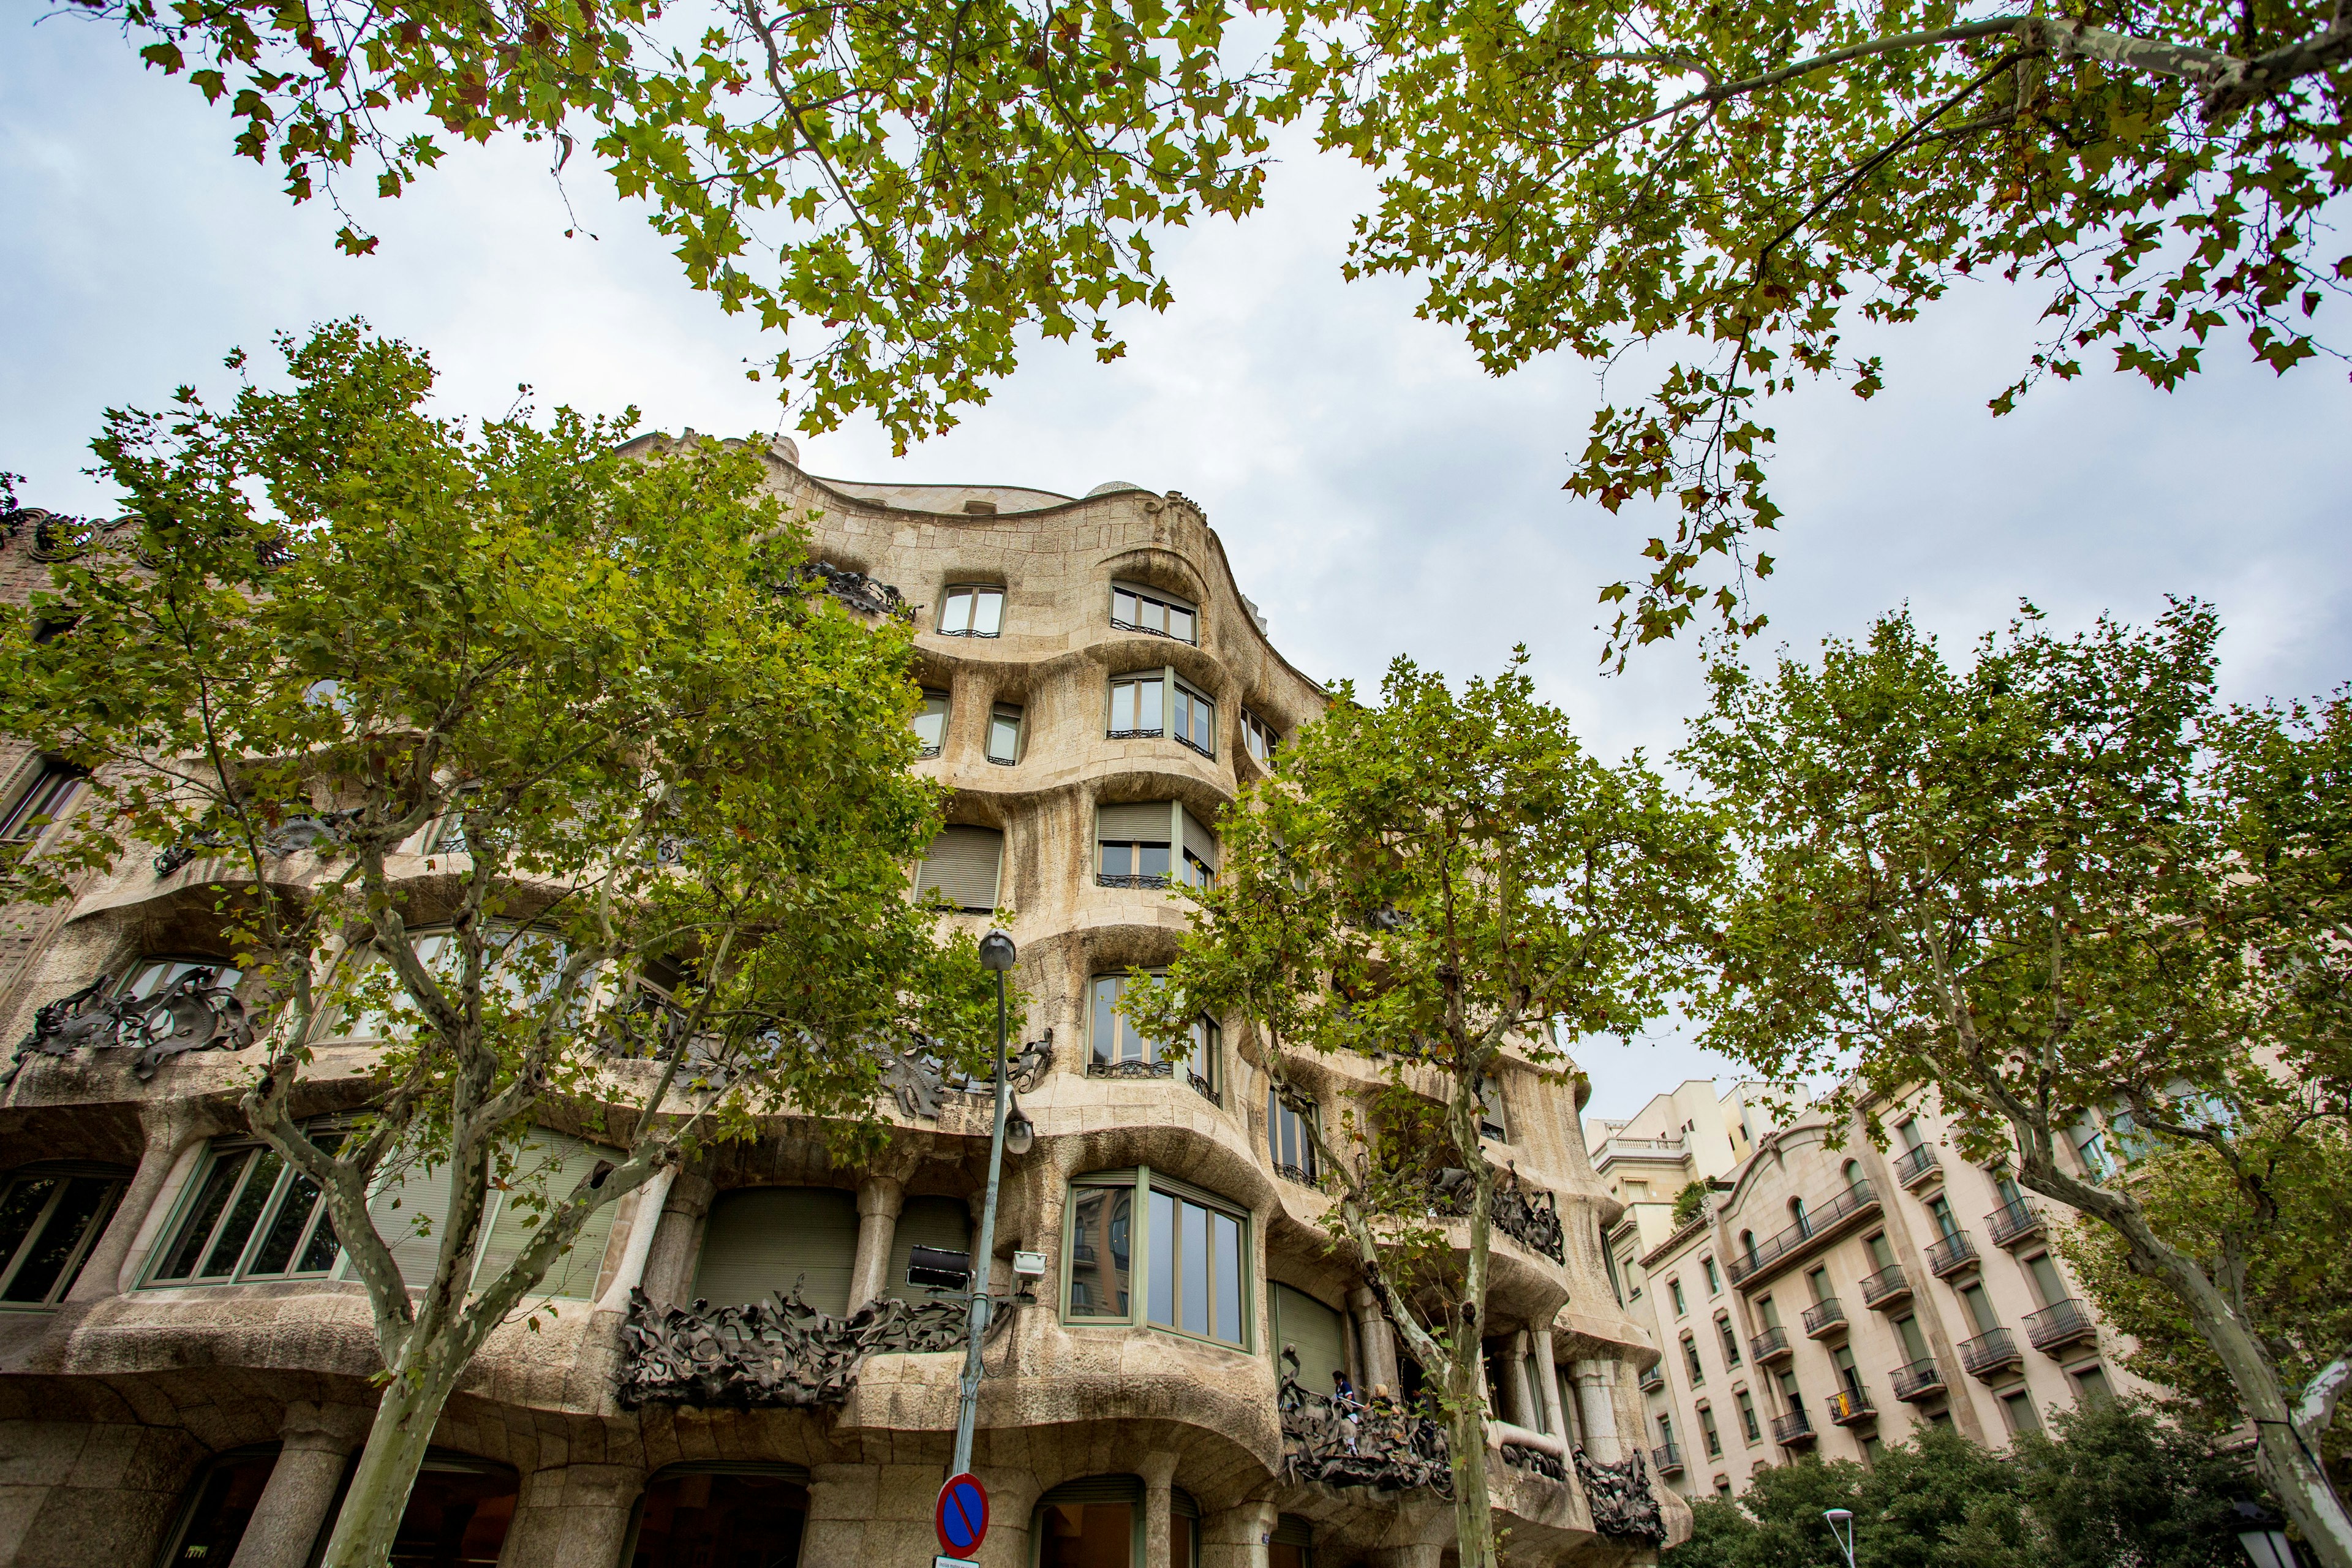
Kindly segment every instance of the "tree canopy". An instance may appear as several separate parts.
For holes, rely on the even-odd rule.
[[[942,815],[937,788],[913,776],[911,637],[896,623],[869,624],[803,581],[802,533],[766,490],[761,458],[706,442],[644,459],[621,453],[630,422],[518,414],[476,426],[432,415],[426,357],[346,321],[285,343],[289,390],[247,384],[223,410],[184,387],[171,413],[113,412],[94,448],[126,498],[129,528],[88,530],[48,592],[0,616],[0,729],[90,771],[87,803],[55,841],[5,866],[15,896],[68,901],[98,875],[170,878],[234,969],[256,1038],[242,1107],[250,1130],[323,1195],[335,1242],[369,1298],[387,1387],[325,1560],[337,1568],[383,1561],[441,1405],[486,1338],[528,1303],[590,1218],[709,1141],[748,1134],[759,1115],[823,1116],[842,1139],[874,1134],[884,1049],[940,1051],[973,1064],[989,1035],[988,991],[969,934],[944,936],[907,885]],[[554,1117],[609,1155],[557,1180],[530,1141]],[[493,1191],[530,1234],[503,1267],[483,1261]],[[438,1225],[374,1203],[388,1182],[442,1186]],[[394,1251],[429,1255],[429,1277],[407,1278]]]

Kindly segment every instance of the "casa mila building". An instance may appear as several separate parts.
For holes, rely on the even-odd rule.
[[[1081,499],[1020,488],[859,484],[813,478],[786,444],[769,452],[775,490],[809,513],[826,585],[855,610],[911,622],[922,660],[924,770],[952,790],[948,826],[909,884],[941,890],[976,929],[1004,910],[1027,994],[1012,1078],[1031,1136],[1006,1162],[991,1274],[1003,1309],[987,1342],[973,1468],[992,1496],[984,1568],[1442,1568],[1454,1560],[1443,1437],[1423,1424],[1334,1407],[1335,1376],[1406,1403],[1420,1381],[1350,1257],[1332,1249],[1301,1128],[1240,1050],[1241,1019],[1201,1017],[1184,1040],[1145,1039],[1113,1010],[1126,975],[1169,963],[1188,923],[1181,888],[1216,875],[1215,819],[1325,700],[1276,649],[1200,509],[1182,496],[1109,484]],[[0,1022],[18,1057],[0,1104],[0,1563],[25,1568],[313,1568],[373,1405],[368,1309],[310,1193],[242,1130],[236,1100],[254,1061],[239,978],[204,917],[221,864],[169,849],[87,885],[68,908],[14,911],[0,980]],[[546,1285],[547,1309],[496,1332],[447,1405],[392,1556],[400,1568],[881,1568],[926,1563],[957,1414],[962,1308],[908,1283],[912,1248],[969,1249],[985,1179],[992,1097],[905,1059],[892,1068],[887,1149],[867,1165],[834,1163],[818,1127],[788,1116],[614,1205]],[[1517,1173],[1496,1233],[1487,1350],[1494,1502],[1512,1564],[1639,1563],[1687,1531],[1687,1507],[1643,1469],[1642,1377],[1659,1354],[1612,1295],[1600,1238],[1620,1217],[1582,1143],[1580,1088],[1506,1065],[1492,1091],[1485,1158]],[[81,781],[57,760],[18,751],[1,758],[0,830],[26,855],[69,826]],[[0,585],[18,600],[105,528],[27,510],[0,523]],[[331,861],[332,822],[289,823],[270,847],[289,886]],[[1376,1087],[1362,1068],[1325,1060],[1297,1069],[1325,1118]],[[552,1124],[531,1142],[562,1173],[593,1163],[594,1144]],[[491,1219],[491,1259],[521,1244],[520,1216]]]

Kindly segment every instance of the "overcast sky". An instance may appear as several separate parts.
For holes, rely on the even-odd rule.
[[[1301,154],[1276,173],[1267,213],[1163,240],[1177,303],[1165,315],[1128,318],[1129,358],[1105,368],[1085,348],[1046,344],[956,431],[897,461],[870,426],[802,441],[803,464],[827,477],[1028,484],[1076,495],[1114,478],[1200,500],[1285,653],[1311,676],[1370,683],[1399,652],[1455,675],[1491,671],[1523,640],[1544,688],[1604,754],[1671,749],[1697,695],[1696,645],[1642,649],[1622,678],[1599,676],[1596,587],[1631,574],[1648,526],[1571,501],[1559,489],[1597,397],[1586,367],[1557,361],[1490,380],[1451,330],[1413,320],[1409,281],[1342,282],[1338,263],[1368,184],[1354,170]],[[265,169],[230,156],[231,123],[184,84],[142,70],[118,35],[72,17],[32,26],[26,5],[0,17],[0,468],[28,475],[24,500],[62,510],[106,510],[113,498],[81,472],[103,407],[163,405],[178,383],[224,387],[226,352],[352,312],[433,353],[448,413],[502,413],[527,381],[542,406],[641,407],[649,426],[747,435],[778,427],[771,386],[745,382],[741,365],[769,354],[753,331],[689,290],[642,215],[575,160],[568,193],[589,237],[578,237],[537,147],[462,148],[406,197],[360,213],[383,243],[363,260],[335,253],[330,209],[290,206]],[[2352,385],[2326,360],[2278,380],[2217,338],[2205,375],[2169,396],[2106,373],[2035,391],[2017,415],[1995,421],[1983,406],[2027,353],[2037,297],[1978,284],[1884,342],[1890,390],[1866,405],[1827,386],[1776,406],[1780,572],[1757,591],[1771,645],[1807,649],[1903,603],[1949,642],[1969,641],[2028,597],[2069,626],[2105,610],[2146,620],[2170,593],[2210,597],[2227,620],[2225,689],[2234,698],[2315,694],[2352,678]],[[1654,1089],[1715,1067],[1668,1037],[1629,1052],[1588,1046],[1598,1115],[1627,1115]]]

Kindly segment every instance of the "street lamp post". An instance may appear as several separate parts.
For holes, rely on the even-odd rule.
[[[992,1305],[988,1293],[1001,1173],[1005,1148],[1010,1090],[1006,1071],[1006,973],[1013,968],[1017,953],[1013,941],[1002,931],[991,930],[979,944],[980,962],[995,975],[997,1020],[994,1057],[994,1110],[992,1142],[982,1220],[969,1281],[968,1347],[961,1385],[957,1428],[950,1477],[968,1473],[971,1463],[982,1367],[982,1344]]]
[[[1848,1568],[1855,1568],[1853,1524],[1853,1516],[1851,1510],[1843,1509],[1824,1510],[1824,1518],[1828,1521],[1833,1537],[1843,1552]]]

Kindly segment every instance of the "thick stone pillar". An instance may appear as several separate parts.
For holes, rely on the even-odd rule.
[[[1272,1502],[1246,1502],[1204,1519],[1202,1559],[1202,1568],[1268,1568],[1270,1537],[1278,1521],[1278,1510]]]
[[[498,1568],[616,1568],[634,1506],[643,1490],[646,1472],[639,1466],[611,1464],[576,1464],[530,1472],[524,1479],[514,1518],[499,1559]]]
[[[676,1172],[667,1167],[656,1173],[638,1189],[627,1235],[614,1277],[595,1305],[599,1310],[627,1311],[631,1290],[642,1285]]]
[[[142,1108],[145,1142],[140,1163],[104,1232],[99,1237],[65,1300],[69,1302],[93,1301],[112,1296],[133,1287],[172,1205],[164,1201],[175,1189],[173,1179],[184,1163],[192,1170],[205,1139],[193,1101],[163,1101]]]
[[[1532,1336],[1540,1388],[1537,1393],[1545,1414],[1547,1429],[1567,1445],[1574,1444],[1575,1436],[1568,1421],[1560,1394],[1559,1368],[1554,1359],[1555,1349],[1551,1331],[1537,1330]]]
[[[365,1437],[373,1413],[358,1406],[323,1406],[301,1401],[289,1405],[282,1428],[282,1447],[234,1555],[230,1568],[305,1568],[328,1519],[351,1455]]]
[[[859,1184],[856,1200],[859,1223],[849,1299],[850,1310],[884,1297],[890,1283],[887,1277],[895,1239],[896,1220],[904,1206],[904,1184],[888,1176],[868,1175]]]
[[[1507,1352],[1511,1409],[1509,1419],[1518,1426],[1540,1431],[1545,1429],[1547,1414],[1540,1403],[1540,1395],[1530,1386],[1527,1372],[1528,1352],[1531,1336],[1522,1329],[1512,1333]]]
[[[1373,1384],[1385,1384],[1392,1396],[1401,1394],[1392,1330],[1382,1313],[1377,1294],[1370,1287],[1358,1287],[1349,1296],[1360,1341],[1363,1384],[1359,1394],[1368,1396]]]
[[[675,1177],[658,1215],[654,1217],[649,1254],[643,1271],[643,1288],[656,1305],[681,1305],[691,1299],[703,1226],[717,1190],[706,1177],[684,1171]]]
[[[1189,1568],[1189,1564],[1171,1564],[1172,1480],[1179,1458],[1175,1454],[1163,1451],[1147,1452],[1136,1470],[1144,1482],[1145,1544],[1142,1568]]]
[[[1575,1379],[1580,1395],[1579,1402],[1587,1450],[1601,1463],[1616,1463],[1622,1457],[1615,1396],[1615,1362],[1595,1359],[1575,1363]]]

